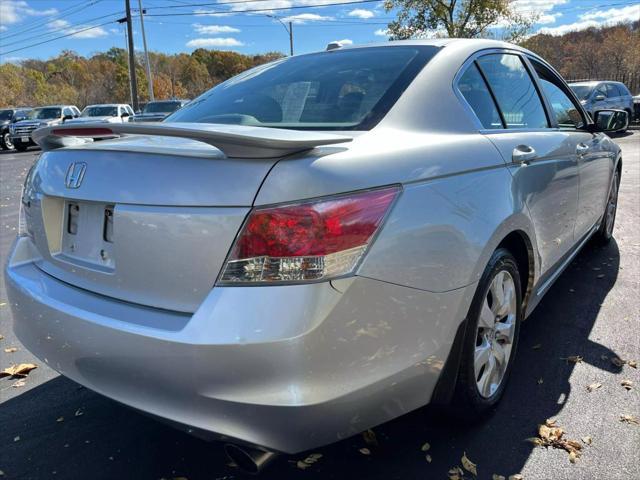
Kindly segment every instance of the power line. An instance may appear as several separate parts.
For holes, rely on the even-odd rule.
[[[149,14],[145,16],[150,17],[188,16],[205,16],[230,15],[246,13],[266,12],[313,8],[318,8],[332,6],[336,6],[371,3],[378,2],[381,0],[351,0],[353,1],[343,2],[325,3],[309,5],[294,5],[286,7],[277,7],[258,9],[232,10],[214,10],[210,12],[183,12],[171,13]],[[231,2],[227,2],[225,3],[219,3],[216,5],[223,5]],[[267,0],[258,0],[262,2]],[[252,1],[259,1],[257,0],[249,0]]]
[[[57,40],[63,38],[79,34],[80,33],[94,29],[99,28],[103,26],[115,23],[117,22],[114,20],[107,22],[101,24],[92,26],[82,29],[74,31],[74,32],[63,35],[36,43],[12,50],[0,53],[0,55],[5,55],[19,51],[21,51],[32,47],[37,46]]]
[[[96,4],[104,0],[95,0],[88,3],[82,2],[66,9],[62,10],[52,17],[50,17],[46,20],[38,23],[34,25],[33,21],[21,26],[27,26],[32,25],[28,28],[17,32],[2,35],[3,39],[11,38],[17,36],[19,36],[37,29],[48,24],[60,19],[62,17],[68,17],[77,13]],[[75,8],[78,7],[75,11],[68,13],[67,12]]]
[[[32,36],[26,39],[16,40],[12,42],[6,43],[1,44],[0,46],[5,47],[30,41],[32,41],[35,39],[49,36],[59,32],[63,32],[68,31],[72,28],[86,25],[91,22],[114,16],[120,16],[122,12],[113,12],[113,13],[80,21],[80,22],[73,24],[69,24],[59,28],[53,29],[49,31],[36,36]]]

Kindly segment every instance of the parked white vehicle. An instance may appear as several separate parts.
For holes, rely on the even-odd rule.
[[[117,123],[129,122],[129,118],[133,117],[134,113],[133,109],[127,104],[97,104],[86,106],[83,110],[80,117],[66,121],[67,124],[94,122]]]

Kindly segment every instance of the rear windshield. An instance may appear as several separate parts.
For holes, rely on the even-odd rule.
[[[144,108],[143,113],[160,113],[173,112],[180,108],[181,104],[180,102],[154,102],[147,104]]]
[[[29,116],[30,119],[55,119],[61,117],[61,108],[41,108],[32,110]]]
[[[93,106],[91,107],[86,107],[83,111],[81,115],[83,117],[112,116],[117,116],[117,107],[113,106]]]
[[[577,97],[581,100],[586,100],[592,92],[593,88],[592,86],[578,85],[570,85],[570,87]]]
[[[393,46],[337,50],[288,58],[267,64],[245,72],[213,88],[165,120],[169,122],[193,122],[234,124],[297,129],[346,130],[353,129],[364,130],[372,128],[387,112],[420,70],[440,49],[432,46]]]

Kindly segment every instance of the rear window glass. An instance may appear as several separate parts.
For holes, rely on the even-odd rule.
[[[182,102],[152,102],[147,104],[144,108],[144,113],[160,113],[173,112],[180,108]]]
[[[325,130],[368,129],[375,125],[396,101],[410,82],[425,64],[438,51],[438,47],[426,46],[379,47],[338,50],[288,58],[258,67],[237,76],[215,87],[166,119],[170,122],[189,122],[220,123],[298,129],[321,129]]]

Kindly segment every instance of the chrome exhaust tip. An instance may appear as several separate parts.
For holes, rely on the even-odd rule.
[[[232,444],[227,444],[224,446],[225,452],[229,459],[235,463],[239,469],[246,473],[256,475],[262,471],[271,461],[277,457],[277,454],[273,452],[247,447],[243,447]]]

